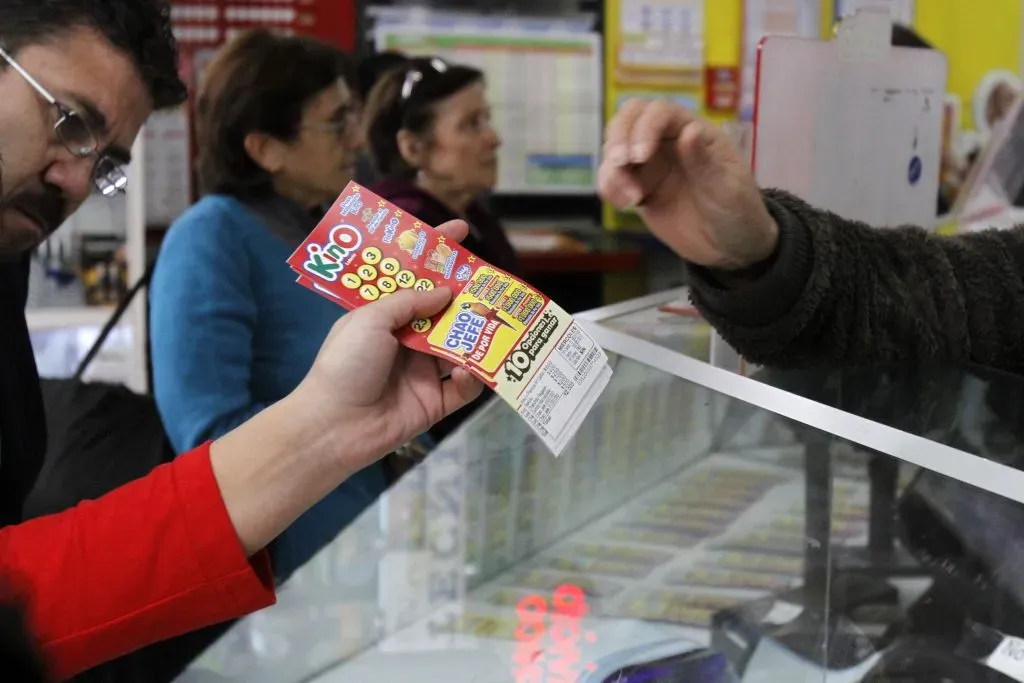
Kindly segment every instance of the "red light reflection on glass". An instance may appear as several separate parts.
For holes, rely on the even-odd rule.
[[[575,683],[582,672],[597,670],[594,663],[581,664],[581,638],[592,644],[597,640],[594,632],[581,632],[581,620],[590,612],[585,593],[578,585],[565,584],[556,588],[550,600],[539,594],[531,594],[521,598],[516,607],[518,626],[515,633],[516,645],[512,660],[515,683]]]

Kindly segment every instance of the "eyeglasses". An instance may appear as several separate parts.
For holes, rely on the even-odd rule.
[[[111,197],[124,192],[127,184],[127,177],[122,167],[108,156],[98,152],[99,142],[95,134],[80,114],[60,102],[16,61],[11,56],[5,49],[0,48],[0,57],[24,78],[41,97],[57,110],[59,117],[53,127],[58,139],[65,148],[77,158],[96,158],[93,170],[93,182],[98,191],[105,197]]]
[[[406,75],[401,92],[401,97],[402,101],[408,100],[412,94],[415,85],[423,79],[423,72],[417,69],[412,69]],[[442,60],[438,58],[433,58],[429,60],[429,64],[436,72],[443,73],[447,71],[448,65]]]
[[[359,107],[354,106],[347,106],[338,114],[336,118],[326,121],[305,123],[301,127],[302,129],[331,134],[341,139],[348,134],[354,125],[358,124],[360,113]]]

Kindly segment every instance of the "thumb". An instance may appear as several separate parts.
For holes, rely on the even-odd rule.
[[[708,123],[699,120],[691,123],[685,127],[677,142],[677,149],[684,168],[694,172],[706,172],[714,160],[711,149],[713,132]]]
[[[441,233],[447,238],[460,243],[464,240],[469,233],[468,223],[460,219],[455,219],[436,226],[436,230]]]
[[[362,307],[356,312],[363,314],[370,327],[384,328],[391,333],[415,320],[431,317],[443,310],[452,300],[452,291],[446,287],[421,292],[412,290],[402,291]]]

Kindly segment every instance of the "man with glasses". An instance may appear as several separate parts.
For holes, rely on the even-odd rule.
[[[264,547],[336,486],[473,399],[481,388],[468,374],[402,348],[394,334],[415,319],[432,316],[450,303],[451,291],[403,292],[348,315],[334,327],[300,387],[233,431],[100,498],[59,514],[24,522],[22,506],[39,475],[46,444],[42,399],[25,317],[29,252],[56,230],[94,191],[110,197],[126,189],[123,164],[150,111],[182,103],[187,93],[177,74],[177,54],[166,0],[1,0],[0,13],[0,601],[23,606],[31,634],[58,680],[152,644],[265,607],[274,600],[273,579]],[[166,681],[180,662],[165,648],[122,667],[92,671],[91,681]],[[6,681],[12,672],[2,654],[17,646],[8,631],[0,632],[0,664]],[[468,227],[454,222],[438,228],[456,242],[465,237]],[[9,622],[0,604],[0,628]]]

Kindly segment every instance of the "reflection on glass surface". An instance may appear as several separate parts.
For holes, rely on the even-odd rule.
[[[600,325],[658,345],[684,355],[706,362],[710,361],[712,328],[697,312],[683,294],[677,299],[660,305],[643,308],[601,320]]]
[[[1024,518],[1021,504],[857,446],[629,359],[613,356],[614,380],[565,455],[554,459],[504,403],[493,403],[405,478],[282,589],[278,606],[243,621],[193,665],[184,680],[349,683],[372,681],[651,683],[760,683],[828,681],[1024,681],[1024,544],[1017,540]],[[1024,394],[1017,379],[973,369],[875,370],[763,373],[761,380],[904,430],[1015,466],[1022,452],[1016,437]]]
[[[98,326],[62,328],[31,332],[31,341],[36,362],[40,376],[46,378],[67,378],[72,376],[81,361],[98,338],[100,331]],[[125,382],[129,373],[127,367],[133,344],[133,335],[130,327],[120,326],[112,330],[103,347],[92,363],[87,374],[87,379],[96,381]]]

